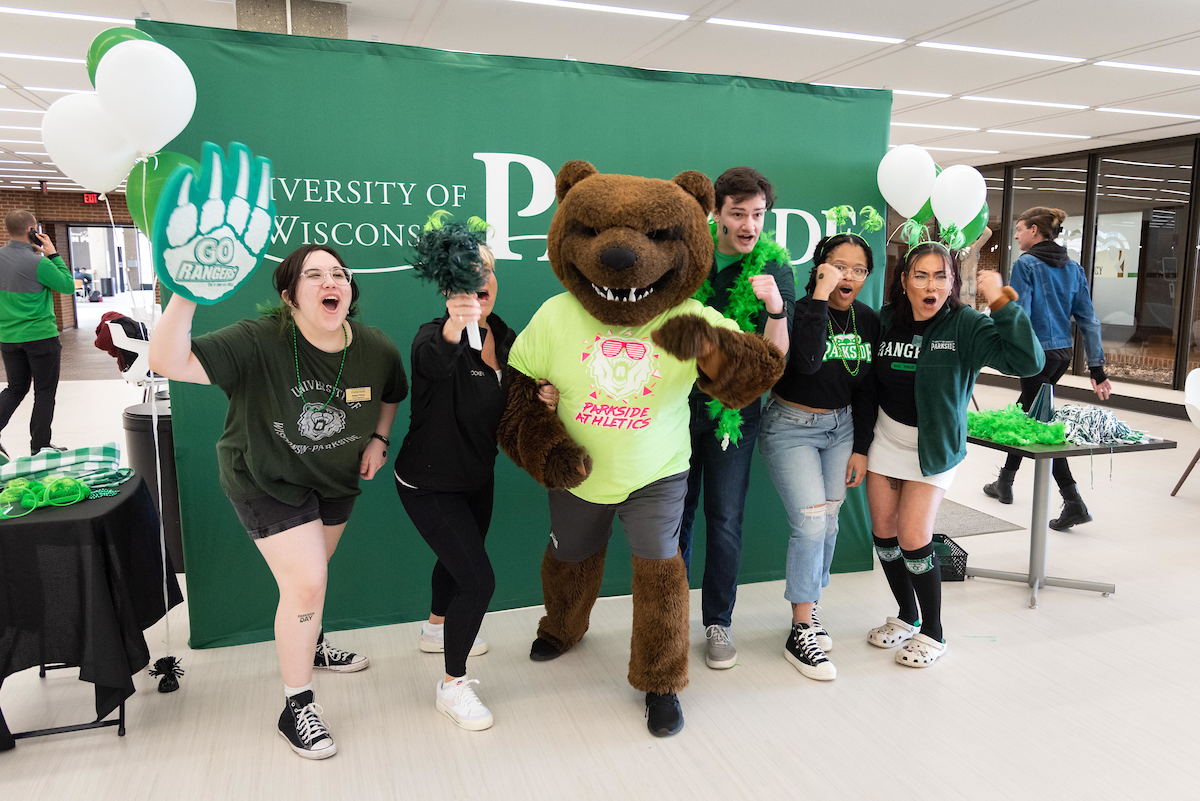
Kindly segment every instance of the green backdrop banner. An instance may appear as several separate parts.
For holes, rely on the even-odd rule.
[[[274,162],[276,215],[268,259],[233,299],[197,310],[194,329],[198,335],[255,314],[255,304],[273,299],[270,278],[276,261],[303,243],[332,243],[345,257],[361,287],[360,320],[383,329],[407,356],[416,327],[445,311],[438,294],[407,271],[410,240],[432,211],[444,207],[461,219],[481,215],[493,226],[499,285],[497,311],[519,331],[545,299],[562,290],[545,259],[545,233],[554,211],[554,174],[566,160],[587,159],[601,171],[668,178],[690,168],[714,177],[730,167],[749,163],[771,178],[779,197],[765,225],[792,252],[800,290],[808,280],[813,246],[826,229],[822,210],[840,204],[884,206],[875,184],[875,168],[887,149],[891,93],[722,76],[659,72],[575,62],[466,54],[399,46],[231,31],[138,21],[138,27],[180,55],[194,74],[199,96],[193,121],[169,149],[198,158],[202,141],[241,142]],[[225,645],[270,639],[277,594],[273,580],[218,487],[214,444],[221,434],[227,403],[216,388],[172,384],[172,410],[189,591],[192,647]],[[427,616],[432,555],[401,509],[389,468],[367,483],[330,569],[325,628],[338,629],[415,620]],[[540,604],[540,563],[549,530],[545,491],[501,456],[497,464],[495,513],[488,542],[498,581],[492,609]],[[789,526],[766,470],[756,457],[746,512],[742,582],[781,578]],[[835,571],[871,569],[871,544],[865,497],[856,490],[843,507]],[[631,575],[629,551],[619,530],[610,546],[603,594],[627,594]],[[697,585],[703,570],[703,516],[699,516],[692,580]],[[878,268],[864,289],[863,299],[878,306],[884,270]],[[407,402],[392,433],[397,443],[407,429]],[[876,254],[883,254],[883,232],[870,236]]]

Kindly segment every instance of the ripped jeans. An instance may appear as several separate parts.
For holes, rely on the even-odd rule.
[[[818,414],[790,407],[771,398],[763,409],[759,448],[787,513],[791,529],[787,552],[785,598],[794,604],[819,601],[822,588],[827,586],[839,527],[838,514],[846,494],[845,473],[853,448],[853,424],[849,407]]]

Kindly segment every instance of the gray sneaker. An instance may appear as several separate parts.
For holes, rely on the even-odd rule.
[[[706,656],[706,664],[713,669],[727,669],[733,667],[737,660],[737,653],[728,627],[717,625],[711,625],[706,628],[707,649]]]
[[[817,643],[824,652],[829,653],[833,648],[833,641],[831,636],[820,621],[817,615],[817,607],[814,605],[811,615],[812,628],[814,629]]]

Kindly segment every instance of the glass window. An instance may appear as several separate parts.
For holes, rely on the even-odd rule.
[[[1075,157],[1068,160],[1018,167],[1014,179],[1014,218],[1007,233],[1010,240],[1008,267],[1023,254],[1014,241],[1016,219],[1026,210],[1039,206],[1060,209],[1066,212],[1068,220],[1063,224],[1062,235],[1056,241],[1067,248],[1070,258],[1080,262],[1083,231],[1083,217],[1087,180],[1087,157]]]
[[[971,244],[963,258],[962,293],[961,298],[964,303],[981,310],[987,306],[982,296],[978,294],[976,278],[978,270],[999,270],[999,246],[1003,207],[1003,191],[1004,167],[979,168],[988,186],[986,203],[988,208],[988,219],[986,227],[977,240]]]
[[[1192,167],[1192,148],[1190,144],[1122,152],[1101,156],[1093,292],[1093,305],[1101,324],[1107,371],[1112,378],[1172,386],[1179,327],[1181,272],[1186,266],[1185,245]]]

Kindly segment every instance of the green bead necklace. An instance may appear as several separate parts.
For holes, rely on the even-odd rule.
[[[860,369],[862,361],[861,358],[855,358],[855,364],[852,370],[843,354],[839,357],[845,368],[851,377],[856,377]],[[841,331],[842,334],[853,333],[856,338],[858,337],[855,314],[853,304],[849,307],[850,327]],[[829,334],[832,341],[836,336],[836,332],[833,326],[833,319],[831,314],[828,324]]]
[[[338,374],[329,397],[319,408],[314,404],[310,404],[303,396],[303,390],[300,390],[301,383],[298,356],[298,328],[293,324],[293,346],[296,372],[297,388],[306,411],[317,412],[323,411],[331,402],[335,395],[344,366],[346,354],[348,347],[348,334],[345,321],[342,325],[344,339],[344,345]]]

